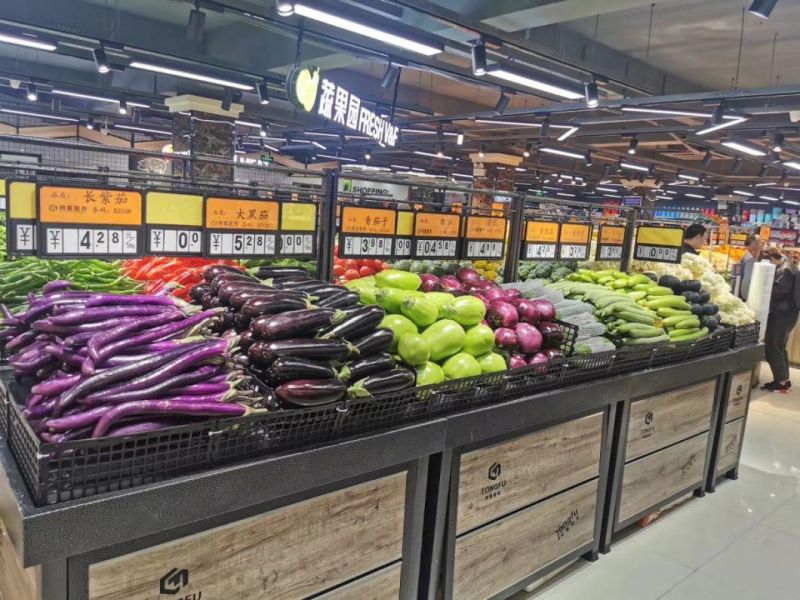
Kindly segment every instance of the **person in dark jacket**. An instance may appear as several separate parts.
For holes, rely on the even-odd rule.
[[[773,381],[762,386],[763,390],[784,392],[788,391],[791,387],[787,346],[790,333],[798,320],[799,307],[796,295],[797,276],[795,270],[791,267],[777,248],[767,248],[762,256],[770,261],[776,268],[769,308],[769,313],[765,335],[765,356],[773,375]]]
[[[706,242],[705,238],[707,231],[706,227],[698,223],[693,223],[686,228],[684,235],[684,241],[682,251],[685,254],[699,254],[699,250],[704,246]]]

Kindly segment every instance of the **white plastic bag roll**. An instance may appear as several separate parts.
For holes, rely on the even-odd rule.
[[[748,294],[747,305],[755,312],[757,320],[761,323],[760,334],[760,341],[763,341],[765,333],[774,278],[776,269],[774,265],[765,260],[754,264]]]

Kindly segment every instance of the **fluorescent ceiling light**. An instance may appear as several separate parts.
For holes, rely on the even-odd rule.
[[[51,115],[40,113],[10,109],[4,108],[0,108],[0,112],[19,115],[24,116],[28,116],[41,118],[46,119],[56,120],[72,122],[79,122],[79,119],[75,118],[58,116],[56,115]]]
[[[351,158],[345,157],[337,156],[322,154],[318,154],[319,157],[333,159],[333,160],[349,162],[357,162],[356,160]]]
[[[643,172],[649,172],[650,168],[646,166],[628,162],[623,161],[620,163],[620,167]]]
[[[320,143],[312,140],[311,143],[313,145],[318,148],[323,150],[327,150],[327,147]]]
[[[542,186],[542,189],[550,190],[555,191],[562,191],[562,188],[550,186]]]
[[[457,145],[463,145],[464,139],[464,134],[462,133],[458,133],[457,136]]]
[[[710,113],[695,111],[689,111],[665,108],[635,107],[624,106],[619,110],[626,112],[649,114],[675,116],[705,118],[709,118],[713,115]]]
[[[29,37],[25,35],[13,35],[4,33],[0,33],[0,42],[2,42],[41,50],[52,51],[56,50],[57,46],[54,44],[46,42],[34,37]]]
[[[658,195],[657,194],[656,199],[667,200],[672,200],[672,197],[670,196],[662,195]]]
[[[613,188],[603,187],[598,186],[597,188],[596,186],[596,191],[613,192],[611,193],[615,193],[621,191]]]
[[[248,91],[252,91],[254,86],[232,81],[209,76],[197,73],[139,61],[132,61],[129,66],[133,68],[189,79],[236,89]]]
[[[97,95],[58,89],[53,89],[51,93],[58,95],[73,97],[111,103],[120,104],[121,100],[120,99]],[[134,107],[149,108],[148,104],[134,102],[126,100],[126,105]]]
[[[419,134],[434,134],[438,133],[434,130],[433,130],[406,128],[401,129],[401,133],[406,134],[404,133]]]
[[[763,187],[773,186],[777,185],[771,182],[760,182],[762,183],[758,183],[754,184],[754,187]]]
[[[413,151],[414,154],[424,156],[447,160],[453,160],[453,156],[442,155],[420,151]]]
[[[379,28],[301,3],[295,3],[294,10],[296,15],[312,19],[321,23],[339,28],[355,34],[371,38],[382,43],[392,45],[428,56],[433,56],[442,52],[444,48],[441,44],[424,42],[392,33],[387,30]]]
[[[280,150],[277,148],[268,144],[264,144],[264,148],[280,154]]]
[[[152,129],[144,127],[133,126],[121,124],[114,124],[114,128],[134,131],[138,131],[150,133],[166,135],[171,136],[173,132],[165,130]]]
[[[800,205],[800,202],[789,200],[784,200],[783,203],[793,205]]]
[[[753,193],[742,190],[735,190],[731,193],[738,195],[748,197],[753,197],[754,195]]]
[[[703,195],[688,193],[683,194],[687,197],[691,198],[702,199],[704,200],[708,198],[707,197]]]
[[[452,175],[454,176],[452,177],[457,177],[469,179],[474,179],[474,176],[472,175],[460,173],[455,173],[455,171]]]
[[[574,198],[575,196],[575,194],[560,192],[559,192],[555,195],[563,197]]]
[[[675,195],[679,193],[678,192],[677,190],[666,190],[666,193],[671,195]]]
[[[390,164],[390,167],[397,169],[402,169],[409,170],[410,167],[409,167],[405,165]]]
[[[700,177],[695,175],[684,173],[680,173],[679,172],[678,177],[679,178],[691,181],[699,181]]]
[[[788,161],[783,163],[783,166],[798,170],[800,170],[800,162],[794,161]]]
[[[519,127],[541,127],[541,123],[527,122],[522,122],[501,120],[479,119],[475,119],[475,122],[481,124],[501,125],[505,125]]]
[[[515,167],[515,171],[518,172],[526,172],[527,170],[525,168],[519,167]]]
[[[748,204],[759,205],[769,205],[769,202],[751,201],[749,200],[745,202]]]
[[[727,147],[744,153],[753,156],[766,156],[766,152],[756,146],[748,144],[744,142],[733,140],[726,140],[721,142],[722,145]]]
[[[335,134],[319,132],[306,131],[302,133],[305,135],[310,135],[323,137],[336,138],[340,138],[340,134]]]
[[[764,200],[775,201],[780,201],[780,198],[772,196],[766,195],[760,195],[759,198]]]
[[[571,127],[556,139],[558,140],[556,141],[563,141],[565,140],[574,134],[579,130],[579,127]]]
[[[235,120],[234,122],[235,124],[248,127],[259,128],[259,129],[263,127],[264,126],[260,123],[250,121],[240,120]]]
[[[740,124],[748,120],[746,117],[739,117],[716,125],[712,125],[703,129],[697,131],[694,135],[702,136],[724,128],[726,128]]]
[[[568,151],[555,148],[550,148],[546,147],[539,150],[542,152],[562,156],[579,159],[583,159],[585,155],[575,152]],[[798,167],[800,169],[800,163]]]
[[[498,63],[487,68],[486,73],[490,76],[507,81],[555,96],[572,100],[583,99],[583,94],[555,84],[551,84],[511,70]]]

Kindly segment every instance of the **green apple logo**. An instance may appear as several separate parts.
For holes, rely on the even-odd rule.
[[[316,102],[320,81],[320,72],[318,67],[307,67],[295,69],[291,72],[287,80],[288,94],[296,103],[300,105],[308,112],[312,111]]]

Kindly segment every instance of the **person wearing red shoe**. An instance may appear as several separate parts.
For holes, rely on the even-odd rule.
[[[773,247],[765,250],[762,257],[767,259],[776,267],[765,335],[765,356],[773,375],[773,381],[762,386],[763,390],[783,392],[788,391],[791,387],[787,346],[790,333],[797,321],[800,310],[800,304],[795,296],[797,273],[787,262],[779,249]]]

